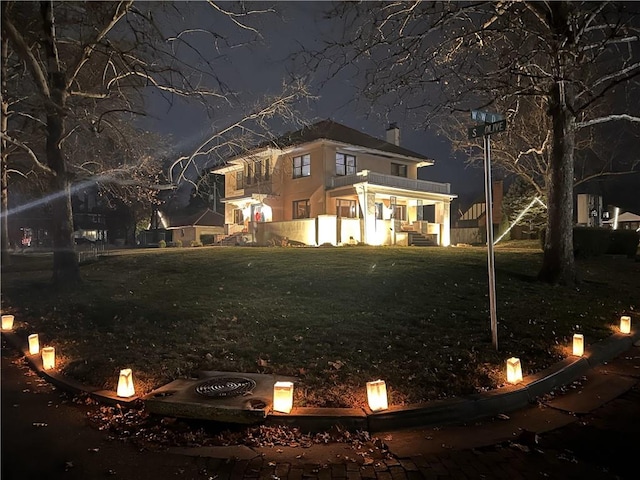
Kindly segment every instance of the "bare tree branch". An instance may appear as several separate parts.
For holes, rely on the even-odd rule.
[[[620,121],[622,120],[632,122],[640,122],[640,117],[635,116],[627,114],[613,114],[602,117],[593,119],[586,121],[580,122],[576,122],[575,125],[576,129],[582,128],[613,121]]]
[[[39,161],[38,157],[29,146],[18,140],[13,138],[8,135],[4,133],[0,133],[1,138],[23,150],[28,156],[37,168],[52,175],[55,175],[55,173],[51,168]]]

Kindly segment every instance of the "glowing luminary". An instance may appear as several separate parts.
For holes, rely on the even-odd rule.
[[[583,356],[584,352],[584,336],[581,334],[574,334],[573,339],[573,355],[579,357]]]
[[[32,334],[28,336],[29,355],[34,355],[38,354],[40,350],[39,345],[39,339],[38,334]]]
[[[120,370],[118,385],[117,388],[117,396],[125,398],[131,397],[135,395],[135,390],[133,381],[132,370],[129,368]]]
[[[42,361],[42,366],[44,370],[47,370],[55,368],[55,351],[54,347],[45,347],[41,349]]]
[[[507,376],[507,382],[515,384],[523,380],[521,364],[520,359],[513,357],[506,360]]]
[[[369,407],[372,411],[376,411],[385,410],[388,408],[388,400],[385,381],[381,380],[377,380],[375,381],[367,382],[366,386],[367,390],[367,398]]]
[[[290,413],[293,405],[293,383],[286,381],[279,381],[274,384],[273,397],[273,410],[284,413]]]
[[[14,319],[14,315],[3,315],[1,316],[2,328],[4,330],[12,330],[13,328]]]
[[[620,323],[620,332],[624,334],[630,334],[631,330],[631,317],[629,316],[621,316]]]

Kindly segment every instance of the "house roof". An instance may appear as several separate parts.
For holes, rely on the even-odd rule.
[[[640,220],[640,216],[635,214],[631,212],[624,212],[618,216],[618,222],[639,222]]]
[[[224,215],[213,211],[207,208],[193,214],[186,215],[174,214],[168,217],[168,223],[167,228],[174,228],[192,226],[224,226]]]
[[[257,147],[262,147],[275,146],[279,148],[284,148],[311,142],[317,140],[324,139],[347,144],[368,148],[401,156],[412,157],[419,161],[428,161],[433,162],[433,160],[421,154],[367,134],[339,123],[326,119],[293,132],[287,133],[269,142],[265,142]]]

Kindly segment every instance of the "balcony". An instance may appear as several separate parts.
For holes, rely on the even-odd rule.
[[[331,177],[327,183],[327,189],[331,189],[361,183],[367,183],[374,185],[397,188],[416,191],[443,194],[450,194],[450,183],[441,183],[401,177],[389,175],[364,170],[351,175]]]

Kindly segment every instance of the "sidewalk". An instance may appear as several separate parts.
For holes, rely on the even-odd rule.
[[[167,451],[138,450],[131,445],[87,426],[87,411],[101,407],[74,405],[29,369],[14,350],[2,349],[2,478],[92,479],[106,477],[126,479],[238,479],[242,478],[281,479],[368,479],[391,480],[422,478],[638,478],[637,441],[627,441],[640,435],[640,347],[634,346],[608,363],[591,369],[584,378],[565,389],[561,395],[545,396],[537,406],[530,406],[512,413],[465,425],[387,431],[375,434],[379,440],[370,445],[334,443],[306,448],[280,446],[255,448],[241,447],[171,448]]]

